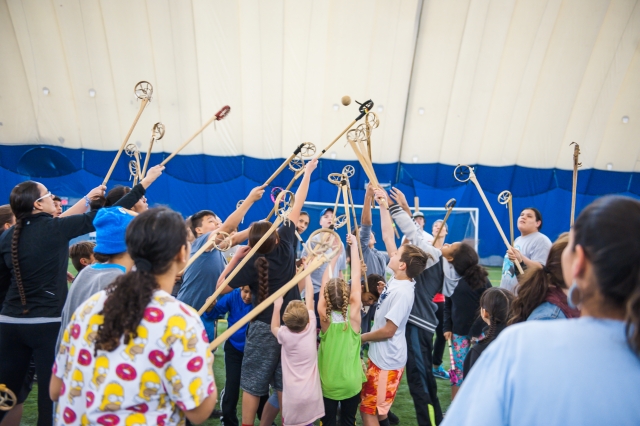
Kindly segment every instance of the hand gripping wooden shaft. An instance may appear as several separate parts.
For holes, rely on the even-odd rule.
[[[214,300],[219,296],[222,291],[244,266],[257,251],[261,246],[278,227],[282,223],[283,219],[278,215],[270,228],[256,244],[239,263],[223,282],[207,300],[203,306],[199,310],[198,314],[200,317],[204,313]]]
[[[474,183],[490,214],[505,244],[508,249],[512,247],[505,235],[500,225],[498,220],[493,211],[483,191],[472,170],[470,168],[470,180]],[[516,261],[515,264],[520,274],[523,274],[524,272],[519,262]]]
[[[109,180],[112,173],[132,133],[144,109],[149,102],[149,98],[143,98],[138,112],[129,130],[122,143],[120,148],[115,157],[102,183],[103,186],[105,186]]]

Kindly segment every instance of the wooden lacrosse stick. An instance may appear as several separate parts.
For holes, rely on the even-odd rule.
[[[362,247],[360,239],[360,233],[359,226],[357,222],[357,216],[354,203],[350,186],[350,182],[349,178],[353,176],[355,172],[353,166],[348,165],[343,168],[343,174],[346,178],[346,185],[348,197],[351,213],[353,216],[353,224],[360,258],[361,262],[361,274],[364,279],[365,287],[365,291],[369,293],[369,288],[368,284],[366,270],[367,272],[367,267],[364,261]]]
[[[360,114],[335,138],[332,142],[319,153],[316,158],[319,158],[327,152],[337,141],[355,125],[357,121],[361,119],[373,108],[374,104],[372,100],[369,100],[362,103],[355,101],[360,105],[359,110]]]
[[[134,93],[138,99],[142,100],[139,110],[114,159],[102,183],[105,187],[112,173],[133,131],[145,107],[151,100],[153,89],[152,85],[148,82],[144,81],[139,81],[134,88]]]
[[[452,198],[445,204],[445,208],[447,209],[444,219],[436,235],[435,236],[432,244],[435,244],[442,230],[445,226],[448,219],[452,211],[456,204],[456,199]],[[416,205],[417,203],[417,198],[419,197],[415,197],[416,201]]]
[[[303,168],[297,172],[292,179],[288,185],[284,189],[284,191],[290,191],[291,187],[292,187],[296,180],[304,174],[304,168]],[[275,212],[277,207],[275,204],[274,206],[266,218],[265,221],[269,221],[271,217]]]
[[[276,205],[284,204],[285,208],[277,208],[277,215],[276,219],[272,225],[263,236],[238,264],[223,282],[207,300],[203,306],[199,310],[198,315],[201,316],[226,287],[229,283],[269,237],[287,218],[288,214],[293,206],[295,198],[294,194],[288,191],[281,191],[277,198]]]
[[[368,112],[365,117],[366,137],[368,152],[368,156],[370,161],[372,162],[371,141],[371,130],[377,128],[379,125],[379,120],[377,116],[374,112]]]
[[[507,205],[508,209],[510,229],[510,242],[513,247],[514,241],[514,231],[513,218],[512,199],[512,195],[510,191],[506,190],[501,192],[498,196],[498,202],[503,205]]]
[[[194,139],[208,127],[212,122],[216,121],[220,121],[226,117],[230,111],[230,106],[225,106],[220,110],[210,119],[198,130],[188,139],[182,144],[171,154],[160,163],[160,164],[164,166]]]
[[[133,186],[137,185],[140,174],[140,170],[141,170],[139,153],[137,145],[133,144],[128,144],[125,148],[124,152],[128,156],[134,158],[128,163],[130,175],[133,180]]]
[[[17,402],[17,398],[15,394],[4,384],[0,384],[0,411],[9,411],[15,406]]]
[[[316,152],[316,148],[314,144],[310,142],[304,142],[297,147],[294,151],[281,165],[267,180],[264,184],[265,187],[270,184],[299,154],[303,157],[311,157]]]
[[[465,183],[471,180],[475,185],[497,228],[505,244],[508,249],[512,248],[503,231],[498,220],[489,203],[475,175],[473,168],[467,165],[458,165],[454,170],[454,178],[460,182]],[[521,266],[518,262],[514,262],[520,274],[524,273]]]
[[[227,232],[221,231],[213,231],[212,234],[213,237],[208,240],[194,255],[190,257],[185,267],[178,275],[181,275],[204,253],[212,249],[216,249],[220,251],[224,252],[230,249],[232,245],[232,241],[231,237]],[[218,240],[221,236],[222,240]]]
[[[159,140],[163,137],[165,132],[165,128],[163,124],[159,122],[154,124],[152,131],[152,136],[146,157],[145,158],[143,169],[141,175],[140,173],[141,179],[145,177],[153,145],[155,141]]]
[[[578,169],[582,164],[578,161],[579,159],[580,150],[579,145],[575,142],[573,142],[569,145],[574,145],[573,162],[573,171],[572,194],[571,209],[570,226],[572,227],[574,223],[575,215],[575,209],[577,193],[577,189]]]
[[[318,229],[310,237],[307,244],[307,251],[312,254],[311,258],[307,266],[304,270],[297,274],[287,283],[266,299],[233,325],[220,335],[209,345],[208,349],[212,350],[216,348],[226,340],[234,333],[274,303],[277,298],[282,297],[302,280],[337,255],[338,250],[330,250],[330,243],[319,242],[313,250],[309,243],[313,237],[320,233],[330,233],[328,238],[322,237],[323,241],[339,239],[339,236],[329,229]]]
[[[414,214],[418,213],[420,211],[419,204],[419,197],[415,196],[414,199]]]

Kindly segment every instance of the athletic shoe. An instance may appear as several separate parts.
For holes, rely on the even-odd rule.
[[[389,423],[392,425],[397,425],[399,424],[399,420],[398,416],[393,413],[390,410],[387,415],[388,417]]]
[[[441,364],[438,368],[434,368],[432,369],[433,373],[433,375],[437,378],[445,380],[449,380],[450,378],[449,374],[445,371]]]

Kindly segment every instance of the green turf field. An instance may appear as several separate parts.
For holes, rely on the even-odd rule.
[[[416,425],[416,420],[415,413],[412,399],[406,381],[406,377],[403,378],[392,408],[392,410],[400,419],[400,424],[405,425]],[[37,407],[36,403],[37,395],[37,385],[35,385],[25,404],[22,425],[35,425],[37,418]],[[216,384],[219,391],[224,387],[225,376],[224,361],[224,353],[220,347],[215,355],[214,372],[216,380]],[[447,410],[451,402],[451,394],[449,381],[441,380],[437,379],[438,394],[443,411]],[[492,268],[487,268],[491,282],[495,286],[499,285],[501,272],[500,268],[494,267]],[[447,371],[449,368],[449,359],[447,349],[443,358],[443,366]],[[219,420],[208,420],[204,425],[220,425]],[[222,332],[226,327],[226,323],[221,321],[218,332]],[[70,263],[70,271],[76,272]],[[238,407],[238,414],[240,420],[240,407]]]

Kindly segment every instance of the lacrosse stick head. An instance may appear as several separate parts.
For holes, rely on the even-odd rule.
[[[17,401],[16,395],[4,384],[0,384],[0,411],[8,411],[12,409],[16,405]]]
[[[276,187],[272,188],[270,196],[271,197],[271,201],[275,203],[278,195],[283,191],[283,188],[279,187]]]
[[[341,173],[330,173],[328,177],[328,181],[333,184],[338,186],[341,185],[345,178],[345,176]]]
[[[212,239],[214,248],[218,250],[223,252],[229,250],[232,246],[232,239],[230,235],[226,232],[222,231],[214,231],[213,233],[214,237]]]
[[[503,205],[507,205],[511,200],[512,199],[512,195],[510,191],[506,190],[504,191],[502,191],[498,196],[498,202]]]
[[[286,190],[281,190],[277,195],[275,201],[276,210],[276,214],[283,219],[287,219],[289,214],[293,207],[295,200],[295,196],[293,192]]]
[[[467,165],[458,165],[454,170],[454,178],[458,181],[462,183],[468,182],[474,176],[473,168]]]
[[[371,129],[374,129],[378,127],[380,123],[379,119],[376,113],[372,112],[368,112],[365,117],[365,121],[367,126]]]
[[[222,107],[215,115],[217,121],[219,121],[223,119],[229,114],[230,110],[230,106],[226,105],[227,106]]]
[[[125,146],[125,151],[124,149],[125,154],[131,157],[132,157],[138,152],[138,148],[136,144],[130,143]]]
[[[348,142],[353,142],[355,143],[360,142],[366,140],[366,135],[364,131],[358,126],[357,128],[349,130],[347,133],[347,138]]]
[[[350,165],[347,165],[343,168],[342,173],[342,174],[349,178],[353,177],[355,173],[355,169],[354,166]]]
[[[153,125],[152,132],[152,138],[155,140],[159,140],[163,138],[165,131],[165,127],[162,123],[158,122]]]
[[[312,257],[324,256],[326,261],[330,260],[338,254],[339,250],[336,249],[340,242],[340,238],[338,234],[330,229],[322,228],[313,232],[310,236],[305,245],[307,253],[311,254]]]
[[[299,151],[301,156],[304,157],[312,157],[316,152],[316,147],[313,143],[309,142],[304,142],[299,146],[300,151]]]
[[[305,167],[305,163],[303,158],[299,155],[292,159],[288,166],[290,170],[291,170],[295,173],[300,171]]]
[[[343,214],[344,215],[337,216],[332,223],[333,229],[338,229],[346,225],[347,221],[347,216]]]
[[[239,200],[236,205],[236,209],[240,208],[240,207],[243,203],[246,200],[241,199],[243,200]]]
[[[145,100],[151,101],[152,96],[153,92],[153,87],[149,82],[145,81],[140,81],[135,85],[134,89],[134,93],[136,97],[140,100]]]
[[[362,114],[366,114],[373,108],[374,104],[373,100],[368,100],[362,103],[355,101],[356,103],[360,105],[359,108],[359,112]]]
[[[130,160],[129,165],[129,171],[131,176],[134,177],[138,176],[139,171],[138,168],[138,164],[136,160]]]
[[[453,209],[455,206],[457,202],[455,198],[451,198],[453,199],[448,200],[446,204],[445,203],[445,208],[449,210]]]

